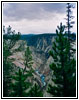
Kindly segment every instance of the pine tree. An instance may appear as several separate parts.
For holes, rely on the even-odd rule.
[[[69,41],[67,39],[66,34],[65,36],[64,32],[65,34],[64,29],[65,28],[62,24],[61,22],[60,27],[58,25],[58,30],[56,30],[57,37],[56,38],[54,42],[53,41],[53,46],[52,48],[53,50],[49,52],[52,57],[53,57],[54,61],[51,65],[50,63],[50,67],[53,73],[52,76],[52,80],[54,84],[54,85],[49,84],[48,92],[54,96],[57,97],[65,97],[76,96],[75,91],[76,93],[76,83],[75,85],[76,81],[75,82],[76,78],[75,76],[76,76],[75,69],[76,67],[75,60],[72,56],[72,58],[69,63],[69,54],[68,56],[69,50]]]
[[[67,24],[66,28],[67,28],[68,37],[70,40],[71,29],[73,26],[73,25],[75,22],[71,20],[75,17],[72,15],[72,8],[74,8],[74,6],[72,4],[68,3],[67,4],[67,8],[66,6],[67,10],[67,16],[66,21],[67,19]]]
[[[11,92],[11,96],[18,97],[28,97],[29,95],[28,94],[32,86],[32,80],[33,74],[32,63],[33,65],[32,59],[31,52],[29,48],[30,47],[27,47],[24,54],[24,62],[25,68],[21,70],[20,68],[19,70],[16,74],[16,75],[12,77],[12,81],[14,78],[14,81],[16,82],[12,83],[12,91],[14,92]]]
[[[11,75],[10,74],[13,68],[11,63],[9,61],[5,61],[4,63],[3,61],[3,67],[4,65],[3,70],[3,96],[5,97],[9,96],[10,85],[11,81]]]
[[[10,73],[12,72],[13,66],[12,68],[12,63],[10,62],[8,58],[11,54],[9,50],[8,51],[8,46],[5,40],[3,40],[3,95],[4,97],[7,96],[5,97],[9,96],[9,92],[10,88],[9,85],[11,81],[11,77]]]
[[[11,28],[9,29],[9,33],[8,32],[6,32],[5,26],[3,26],[3,32],[4,34],[3,34],[3,95],[5,97],[9,96],[9,92],[10,92],[10,83],[11,83],[11,72],[12,72],[13,68],[14,67],[10,59],[9,59],[9,57],[11,55],[11,51],[10,50],[13,46],[10,45],[12,43],[12,41],[14,41],[14,45],[17,42],[13,40],[16,40],[15,38],[13,38],[11,39],[10,36],[14,36],[10,34],[11,33]],[[15,34],[14,34],[15,37],[17,36],[18,39],[17,40],[19,39],[20,34],[19,36]],[[9,27],[10,27],[10,26]]]
[[[69,52],[69,61],[71,58],[72,53],[70,52],[71,48],[71,42],[74,42],[72,38],[71,28],[72,28],[74,23],[75,23],[73,20],[74,16],[72,14],[72,8],[74,8],[74,6],[72,4],[68,3],[67,4],[67,8],[66,6],[67,10],[67,16],[66,20],[67,20],[66,24],[68,25],[64,26],[67,28],[67,32],[69,44],[69,49],[70,47]],[[74,50],[73,51],[74,53]]]
[[[37,86],[36,82],[33,87],[30,89],[29,94],[28,92],[29,97],[43,97],[43,93],[40,88],[38,84]]]
[[[33,82],[32,79],[34,79],[33,74],[34,72],[33,68],[32,67],[33,62],[32,59],[32,55],[30,54],[32,54],[29,48],[30,47],[27,47],[24,55],[24,63],[25,67],[23,71],[23,73],[27,72],[25,73],[31,73],[29,74],[33,76],[31,76],[27,78]],[[32,82],[32,85],[30,85],[30,89],[27,94],[29,97],[42,97],[43,95],[41,90],[40,89],[39,85],[38,85],[35,83],[34,87]]]
[[[28,71],[29,70],[31,72],[33,72],[32,64],[33,64],[32,57],[31,53],[32,54],[28,46],[25,51],[24,58],[24,66],[25,64],[24,72]]]
[[[15,82],[12,82],[11,87],[12,85],[12,90],[10,91],[12,91],[10,95],[10,96],[17,97],[27,97],[28,95],[27,94],[29,93],[26,93],[30,90],[28,90],[31,85],[31,84],[28,80],[27,82],[27,78],[31,75],[28,73],[23,74],[23,69],[20,69],[19,67],[19,71],[14,74],[16,75],[12,76],[12,80]],[[26,90],[27,90],[27,91],[26,92]]]
[[[16,33],[14,29],[13,31],[12,28],[10,25],[7,27],[7,30],[5,30],[5,26],[3,26],[3,32],[5,32],[3,35],[3,39],[7,40],[8,42],[8,46],[9,50],[13,47],[20,38],[21,33],[20,32]]]
[[[67,3],[67,8],[66,6],[67,10],[67,16],[66,20],[67,20],[66,24],[68,39],[69,49],[68,53],[70,65],[71,70],[70,68],[70,70],[74,72],[70,72],[73,73],[74,76],[70,79],[74,79],[73,80],[73,83],[72,80],[70,82],[70,83],[73,88],[71,88],[73,89],[69,88],[68,87],[69,91],[71,91],[69,94],[69,95],[74,96],[76,96],[76,59],[77,58],[73,57],[76,51],[77,50],[73,48],[73,45],[75,45],[75,40],[73,38],[75,37],[73,33],[72,35],[71,29],[73,28],[73,24],[76,22],[72,19],[74,19],[74,16],[71,14],[73,14],[72,9],[76,8],[72,5],[73,4]],[[74,68],[74,66],[75,66],[75,67]],[[73,70],[72,69],[73,67]],[[73,85],[72,86],[72,84],[73,84]]]

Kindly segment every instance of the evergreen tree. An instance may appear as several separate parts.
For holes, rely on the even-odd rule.
[[[28,80],[27,82],[27,78],[30,76],[30,73],[27,73],[23,74],[23,69],[20,69],[19,67],[19,71],[14,74],[16,75],[12,76],[12,80],[15,82],[12,82],[11,87],[12,85],[12,91],[10,95],[10,96],[17,97],[27,97],[28,96],[27,93],[29,90],[28,90],[31,85],[31,84]],[[27,91],[26,92],[26,90],[27,90]]]
[[[11,81],[11,77],[10,74],[12,70],[13,69],[12,64],[9,60],[8,58],[11,54],[9,50],[8,51],[8,46],[5,40],[3,42],[3,96],[7,96],[5,97],[9,96],[9,92],[10,88],[9,85]]]
[[[32,86],[32,79],[31,78],[33,77],[33,73],[32,64],[33,63],[32,60],[31,52],[29,48],[30,47],[27,47],[25,52],[24,55],[24,62],[25,68],[21,70],[20,68],[19,71],[15,74],[16,75],[12,77],[12,81],[14,78],[14,81],[16,82],[12,83],[12,91],[14,92],[11,92],[11,96],[18,97],[28,97],[29,95],[28,94]]]
[[[32,64],[33,64],[32,57],[31,53],[32,54],[29,48],[30,47],[27,47],[24,55],[24,66],[25,64],[24,72],[28,71],[29,70],[31,72],[33,72]]]
[[[71,32],[71,28],[72,28],[74,23],[75,23],[73,20],[74,16],[72,14],[72,8],[74,8],[74,6],[72,4],[68,3],[67,4],[67,8],[66,6],[67,10],[67,16],[66,20],[67,20],[66,24],[68,25],[64,26],[67,28],[67,32],[69,44],[69,61],[72,53],[70,52],[71,48],[71,43],[73,40],[71,36],[72,36]],[[74,53],[74,50],[73,51]]]
[[[13,47],[20,38],[21,33],[20,32],[16,33],[15,30],[12,30],[12,27],[9,25],[7,29],[8,30],[5,30],[5,26],[3,26],[3,32],[4,32],[6,33],[4,34],[3,35],[3,39],[7,40],[8,42],[7,41],[9,50]],[[7,32],[5,32],[5,31],[6,31]]]
[[[66,21],[67,19],[66,25],[67,23],[66,27],[67,29],[68,39],[70,39],[71,29],[73,26],[73,25],[75,22],[71,20],[75,17],[72,15],[72,8],[74,8],[74,6],[72,4],[68,3],[67,4],[67,8],[66,6],[67,10],[67,16]]]
[[[32,55],[30,54],[32,54],[29,48],[30,47],[27,47],[24,55],[24,63],[25,67],[23,71],[23,73],[27,72],[25,73],[31,73],[29,74],[33,76],[28,77],[28,78],[32,83],[33,81],[32,80],[34,79],[33,74],[34,72],[33,68],[32,67],[33,62],[32,59]],[[36,82],[34,86],[33,87],[33,82],[31,86],[30,84],[30,89],[27,94],[29,97],[42,97],[43,95],[41,90],[40,89],[39,85],[36,84]]]
[[[69,62],[69,55],[68,55],[70,47],[69,49],[69,41],[67,39],[66,34],[65,36],[64,32],[65,34],[64,29],[65,28],[62,24],[61,22],[60,27],[58,25],[58,30],[56,30],[57,37],[56,38],[54,42],[53,41],[53,46],[52,48],[53,50],[49,52],[52,57],[53,57],[54,61],[51,65],[50,63],[50,67],[53,73],[52,76],[52,80],[54,84],[55,85],[49,84],[48,92],[52,94],[53,96],[58,97],[69,97],[76,96],[76,73],[75,71],[76,65],[75,61],[76,62],[74,58],[72,56],[72,58]]]
[[[11,51],[10,50],[13,46],[10,45],[10,43],[12,43],[12,41],[14,41],[14,45],[16,43],[16,41],[14,41],[15,38],[10,39],[10,36],[13,36],[13,35],[10,35],[11,32],[11,28],[9,29],[9,32],[6,33],[6,29],[5,29],[5,26],[3,26],[3,32],[4,34],[3,34],[3,95],[5,97],[9,96],[9,92],[10,92],[10,86],[9,86],[11,82],[11,74],[13,69],[13,65],[10,59],[9,59],[9,57],[11,55]],[[16,34],[14,34],[15,37],[17,36],[19,40],[19,36],[17,36]],[[9,36],[8,33],[9,33]],[[10,27],[10,26],[9,27]],[[13,40],[12,40],[13,39]]]
[[[30,96],[28,97],[43,97],[43,93],[40,88],[38,84],[37,86],[36,82],[34,85],[30,90],[28,95]]]
[[[77,50],[73,48],[73,45],[77,45],[75,44],[75,40],[73,38],[75,37],[73,33],[72,35],[71,28],[73,28],[73,24],[76,22],[73,20],[74,18],[72,10],[72,9],[76,8],[72,5],[73,4],[67,3],[67,7],[65,8],[67,8],[66,13],[67,11],[67,16],[66,20],[67,20],[66,24],[68,39],[69,49],[68,53],[70,65],[71,70],[70,68],[70,70],[74,72],[71,73],[75,73],[72,75],[74,75],[71,79],[73,79],[73,83],[72,80],[70,82],[70,83],[73,88],[72,87],[72,90],[70,86],[69,92],[71,90],[71,92],[69,94],[72,96],[76,96],[76,60],[75,62],[76,58],[74,56],[74,60],[73,57],[76,51]],[[75,66],[75,67],[74,68],[74,66]],[[73,70],[72,69],[73,67]],[[72,84],[73,84],[73,85],[72,86]]]

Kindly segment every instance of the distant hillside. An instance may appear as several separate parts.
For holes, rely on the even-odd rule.
[[[41,34],[25,34],[21,35],[21,38],[19,39],[24,40],[36,39],[44,37],[45,38],[49,38],[53,36],[57,36],[56,35],[55,33],[45,33]],[[71,35],[71,39],[72,37],[75,41],[76,39],[76,33],[72,33]],[[66,34],[66,36],[67,36],[67,35]]]
[[[38,43],[40,47],[42,47],[44,42],[42,41],[45,40],[47,44],[47,46],[52,45],[52,38],[56,37],[57,35],[54,33],[49,34],[51,33],[45,33],[43,34],[36,34],[38,35],[33,34],[21,35],[21,40],[26,40],[27,41],[27,45],[30,46],[32,46],[37,47]],[[71,34],[71,38],[74,40],[76,40],[76,34],[72,33],[74,34]],[[66,36],[67,36],[67,35],[66,34]]]
[[[53,33],[49,34],[51,33],[46,33],[42,34],[25,34],[21,35],[21,40],[27,40],[27,38],[36,37],[43,37],[41,36],[47,37],[51,36],[55,36],[57,35]]]
[[[49,43],[47,44],[51,44],[51,41],[49,41],[51,38],[56,36],[56,34],[39,34],[37,35],[33,34],[30,34],[26,35],[21,35],[21,40],[26,40],[27,41],[27,45],[32,46],[30,45],[35,46],[37,45],[37,41],[40,40],[44,39]],[[42,45],[42,43],[39,44]]]

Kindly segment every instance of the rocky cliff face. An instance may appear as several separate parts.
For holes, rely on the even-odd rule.
[[[30,46],[32,53],[33,57],[36,67],[37,68],[38,68],[40,72],[47,74],[49,70],[49,65],[51,61],[51,58],[49,54],[49,50],[53,49],[52,48],[52,45],[54,40],[56,36],[57,35],[51,34],[43,34],[39,35],[35,35],[31,36],[28,40],[26,39],[28,47],[29,46]]]

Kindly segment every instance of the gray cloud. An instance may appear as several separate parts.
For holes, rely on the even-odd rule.
[[[61,21],[64,24],[66,24],[66,21],[63,19],[66,18],[66,3],[4,3],[3,10],[3,24],[6,26],[11,25],[13,29],[14,29],[21,32],[22,33],[43,33],[47,32],[51,33],[54,32],[54,34],[57,27],[57,25],[59,25]],[[75,22],[76,22],[74,25],[73,31],[76,32],[76,26],[77,22],[76,21],[77,17],[77,13],[76,10],[77,12],[76,7],[73,12],[73,14],[75,17]]]
[[[29,20],[36,19],[41,19],[48,18],[48,14],[58,13],[62,13],[60,14],[65,13],[66,5],[65,3],[10,3],[6,4],[5,2],[3,12],[4,20],[6,16],[7,17],[6,20],[14,20],[18,21],[16,20],[27,19],[31,19]],[[8,18],[10,19],[7,19]]]

